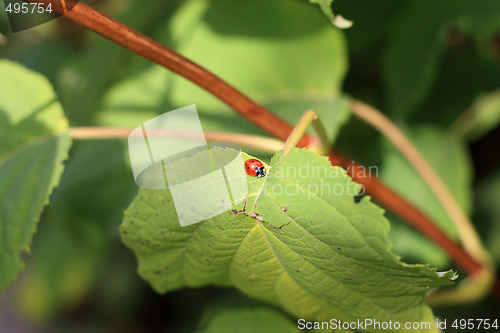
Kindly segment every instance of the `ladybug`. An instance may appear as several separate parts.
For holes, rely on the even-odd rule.
[[[263,166],[262,162],[256,159],[250,159],[245,162],[245,170],[247,174],[248,175],[252,177],[256,177],[258,178],[263,177],[266,175],[266,171],[264,166]]]

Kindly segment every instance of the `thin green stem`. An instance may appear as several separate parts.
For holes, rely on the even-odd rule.
[[[222,132],[204,132],[205,138],[209,141],[227,142],[236,144],[241,146],[258,149],[267,152],[274,153],[282,148],[283,142],[279,140],[260,136],[243,134]],[[69,129],[69,135],[76,140],[91,140],[114,139],[126,139],[131,133],[133,129],[129,128],[92,127],[73,127]],[[181,135],[184,137],[189,137],[190,133],[187,131],[182,131],[182,133],[172,133],[176,135]],[[198,133],[191,133],[197,138]]]
[[[317,114],[313,111],[309,110],[304,112],[304,113],[295,126],[286,141],[282,149],[284,153],[284,156],[288,155],[294,147],[296,147],[300,140],[302,138],[310,124],[317,118]]]
[[[493,263],[489,254],[485,248],[473,224],[463,210],[440,177],[401,130],[388,118],[379,111],[359,101],[352,99],[351,104],[351,109],[354,114],[377,129],[392,142],[397,149],[402,153],[436,196],[456,227],[466,251],[473,257],[482,264],[482,269],[455,289],[451,290],[446,290],[442,293],[430,294],[428,302],[435,304],[443,304],[447,302],[457,302],[468,303],[485,296],[492,288],[495,275]]]
[[[326,131],[322,123],[316,113],[312,109],[304,112],[285,143],[283,147],[284,155],[289,154],[292,148],[296,146],[304,135],[308,127],[311,123],[316,133],[316,137],[313,137],[308,147],[307,148],[314,151],[321,156],[326,155],[331,149]]]
[[[316,150],[316,153],[321,156],[326,155],[329,151],[331,147],[330,146],[330,141],[327,134],[324,126],[319,117],[316,117],[312,124],[315,131],[317,135],[317,139],[319,139],[319,146]]]

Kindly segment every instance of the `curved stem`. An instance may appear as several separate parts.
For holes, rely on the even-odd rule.
[[[484,297],[490,291],[495,279],[495,269],[490,256],[484,247],[472,223],[442,180],[403,132],[383,114],[376,109],[362,102],[351,99],[351,109],[354,114],[377,129],[390,140],[395,147],[401,152],[433,192],[448,214],[457,229],[465,249],[474,259],[482,264],[481,271],[459,284],[457,288],[442,290],[429,294],[427,298],[428,304],[437,305],[467,303],[476,301]]]
[[[207,141],[217,141],[228,142],[247,147],[261,150],[266,152],[273,153],[281,149],[283,142],[279,140],[260,136],[221,132],[203,132]],[[82,140],[115,139],[127,139],[133,130],[132,128],[121,128],[99,127],[73,127],[69,129],[69,134],[73,139]],[[186,134],[184,130],[182,134]]]
[[[66,14],[61,7],[59,1],[51,0],[23,0],[27,2],[37,2],[45,6],[52,5],[53,10],[145,58],[163,66],[179,74],[205,89],[223,101],[244,117],[271,135],[285,142],[292,130],[291,126],[226,83],[211,73],[170,49],[84,4],[79,2]],[[404,219],[442,247],[458,265],[470,274],[474,274],[481,270],[481,264],[474,260],[462,247],[451,240],[440,230],[436,227],[432,220],[425,215],[410,203],[388,188],[375,177],[369,176],[359,177],[357,173],[362,171],[361,167],[335,151],[329,150],[329,157],[332,164],[350,168],[349,172],[354,180],[365,186],[367,192],[383,205]],[[299,140],[298,147],[308,147],[312,138],[306,134]]]
[[[377,129],[390,140],[399,151],[403,154],[413,167],[420,175],[439,200],[457,229],[466,250],[473,255],[476,260],[485,263],[490,262],[489,257],[472,223],[451,193],[440,177],[429,164],[412,143],[395,124],[390,121],[384,114],[372,107],[362,102],[352,99],[351,102],[351,109],[354,114],[368,123]]]

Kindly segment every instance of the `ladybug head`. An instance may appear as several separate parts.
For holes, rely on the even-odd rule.
[[[265,167],[261,166],[263,167],[255,167],[256,177],[258,178],[263,177],[267,174],[266,173]]]

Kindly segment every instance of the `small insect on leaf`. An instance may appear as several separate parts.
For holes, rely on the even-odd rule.
[[[250,159],[245,162],[245,170],[248,176],[260,178],[265,176],[266,174],[266,170],[261,161],[260,161],[256,159]]]

